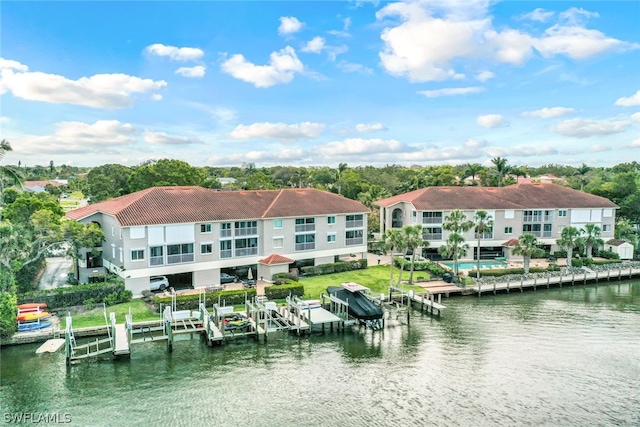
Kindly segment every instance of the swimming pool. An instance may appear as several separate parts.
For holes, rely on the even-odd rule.
[[[480,269],[493,268],[504,268],[508,266],[508,263],[494,260],[493,261],[489,260],[484,261],[480,260]],[[471,269],[477,269],[477,261],[467,261],[465,262],[458,262],[458,270]],[[451,260],[446,262],[442,262],[440,263],[452,269],[454,268],[454,264]]]

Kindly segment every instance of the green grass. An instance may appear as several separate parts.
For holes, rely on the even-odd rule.
[[[326,275],[300,278],[300,282],[305,286],[305,293],[304,298],[311,299],[319,299],[321,293],[326,293],[327,286],[338,286],[346,282],[354,282],[367,287],[376,293],[387,293],[388,291],[390,276],[390,271],[388,266],[371,266],[364,270],[357,270]],[[414,280],[419,276],[428,277],[427,272],[414,272]],[[401,285],[401,289],[423,289],[417,286]],[[397,281],[399,270],[394,268],[394,285]],[[409,271],[403,271],[403,281],[409,279]]]
[[[160,315],[152,312],[143,300],[137,299],[127,303],[119,304],[107,307],[107,317],[111,311],[116,313],[116,319],[117,323],[123,323],[125,320],[125,315],[129,313],[130,307],[134,323],[135,322],[160,319]],[[102,306],[85,313],[72,314],[73,329],[79,328],[98,326],[105,326],[105,321]],[[61,320],[61,329],[66,328],[66,315]]]

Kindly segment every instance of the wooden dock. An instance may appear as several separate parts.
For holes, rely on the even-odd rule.
[[[299,335],[305,332],[310,330],[310,325],[304,320],[299,316],[289,310],[289,308],[285,306],[280,306],[282,307],[278,307],[278,312],[283,318],[287,319],[290,323],[290,330],[295,332]]]
[[[436,295],[428,293],[424,293],[414,294],[409,294],[410,301],[415,304],[419,304],[421,311],[424,311],[426,306],[426,311],[431,313],[432,315],[435,311],[438,316],[447,308],[440,303],[442,294],[437,294],[438,303],[435,301]]]
[[[116,324],[115,329],[113,333],[114,341],[113,349],[112,351],[114,356],[130,355],[129,337],[126,329],[125,324]]]

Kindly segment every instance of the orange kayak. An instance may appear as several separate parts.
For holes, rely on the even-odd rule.
[[[26,303],[24,304],[18,305],[18,309],[22,311],[23,310],[41,309],[45,309],[48,305],[45,303]]]
[[[20,314],[17,318],[17,320],[21,322],[25,322],[34,321],[51,317],[51,314],[47,312],[34,312],[32,313],[26,313]]]

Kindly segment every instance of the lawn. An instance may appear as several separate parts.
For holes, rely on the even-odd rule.
[[[125,315],[129,313],[130,308],[134,322],[160,319],[160,315],[152,312],[143,300],[137,299],[127,303],[119,304],[107,307],[107,317],[111,311],[116,313],[116,319],[117,323],[124,323],[125,319]],[[105,325],[105,321],[102,306],[101,306],[90,311],[77,314],[72,314],[73,329],[94,326],[101,326]],[[63,330],[66,326],[66,314],[61,320],[61,327]]]
[[[388,266],[371,266],[364,270],[357,270],[326,275],[300,278],[300,282],[305,286],[305,293],[304,298],[311,299],[319,299],[321,293],[326,293],[327,286],[338,286],[346,282],[354,282],[370,288],[374,293],[388,293],[389,282],[390,278],[390,271]],[[428,273],[422,271],[418,272],[414,272],[414,280],[419,276],[428,277]],[[419,287],[405,285],[400,286],[404,289],[423,289]],[[397,281],[399,269],[394,268],[394,285]],[[409,272],[405,270],[403,273],[403,281],[408,280],[409,276]]]

